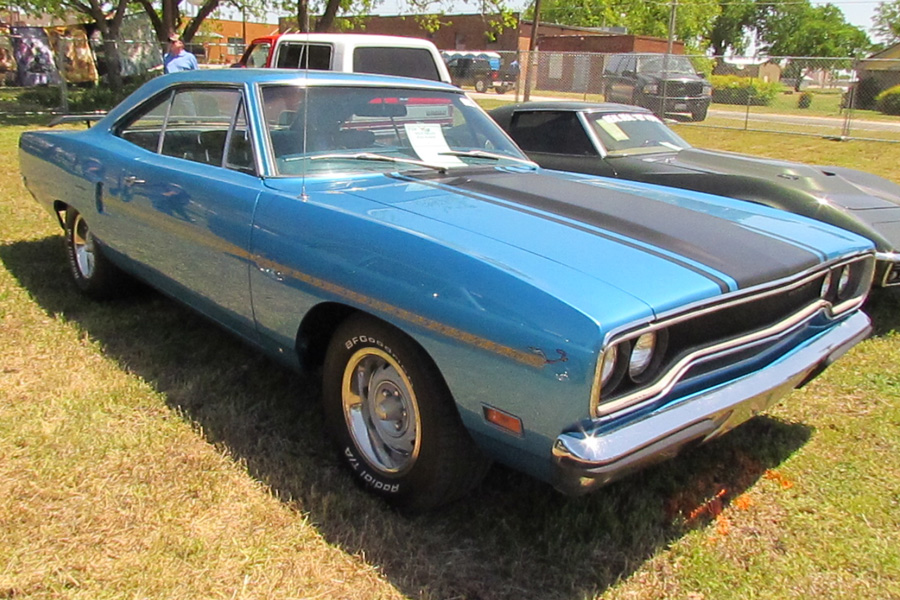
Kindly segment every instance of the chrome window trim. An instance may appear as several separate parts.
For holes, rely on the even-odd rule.
[[[870,286],[863,286],[865,292],[834,306],[824,298],[813,302],[781,321],[761,330],[757,330],[727,341],[701,348],[689,354],[670,367],[663,377],[651,386],[639,389],[627,395],[607,403],[601,403],[601,376],[603,352],[598,353],[590,400],[590,413],[592,418],[601,418],[626,409],[636,410],[656,400],[671,390],[691,367],[727,354],[764,343],[801,325],[823,311],[833,317],[858,307],[865,301]],[[868,279],[874,275],[874,254],[870,252],[841,257],[825,265],[818,265],[797,276],[769,283],[714,299],[713,304],[706,300],[661,315],[653,321],[621,327],[609,333],[605,338],[603,348],[635,338],[645,333],[661,329],[717,311],[752,302],[798,288],[823,275],[825,271],[839,268],[850,263],[867,261]]]
[[[588,120],[588,115],[589,111],[576,111],[577,117],[583,129],[592,143],[595,149],[598,153],[601,160],[606,158],[608,156],[609,152],[603,144],[593,127]]]

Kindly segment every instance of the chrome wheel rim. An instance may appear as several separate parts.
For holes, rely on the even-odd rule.
[[[95,252],[94,241],[86,221],[79,215],[77,215],[73,224],[72,239],[76,265],[80,273],[84,278],[89,279],[92,275],[94,271],[95,261]]]
[[[410,382],[402,368],[390,355],[376,348],[364,348],[353,354],[345,369],[342,385],[342,405],[346,425],[356,447],[371,467],[385,474],[400,474],[410,469],[415,462],[420,449],[420,418],[416,398]]]

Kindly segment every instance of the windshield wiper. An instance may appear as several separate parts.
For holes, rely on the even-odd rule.
[[[319,155],[308,157],[292,157],[285,160],[288,161],[300,160],[304,158],[309,158],[313,160],[343,159],[398,163],[418,166],[435,170],[441,173],[446,173],[448,167],[443,165],[438,165],[408,158],[393,157],[376,153],[366,152],[361,152],[357,153],[336,153]]]
[[[536,168],[537,164],[530,160],[503,154],[479,150],[457,151],[452,150],[437,153],[440,155],[458,156],[498,160],[509,160],[526,164]]]

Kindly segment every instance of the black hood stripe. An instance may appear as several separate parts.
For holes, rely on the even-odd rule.
[[[490,196],[461,189],[453,189],[454,192],[462,195],[501,206],[531,215],[538,216],[546,220],[624,245],[673,263],[713,281],[723,293],[731,291],[729,283],[711,272],[696,265],[650,247],[630,241],[619,236],[614,236],[580,224],[551,215],[523,205],[510,205],[508,201],[497,201]],[[388,175],[398,179],[432,186],[438,188],[442,187],[438,182],[430,181],[399,174]]]
[[[596,188],[575,180],[532,173],[507,173],[495,171],[442,179],[440,183],[456,189],[493,196],[528,207],[577,221],[661,249],[729,276],[744,288],[786,277],[820,263],[822,259],[814,253],[795,244],[732,221],[647,197],[618,190]]]

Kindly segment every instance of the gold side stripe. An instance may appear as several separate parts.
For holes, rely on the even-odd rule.
[[[317,288],[374,310],[379,311],[469,345],[516,361],[535,368],[543,367],[548,361],[541,355],[530,352],[526,352],[502,345],[484,338],[362,294],[330,282],[257,256],[255,260],[260,268],[273,270]]]

